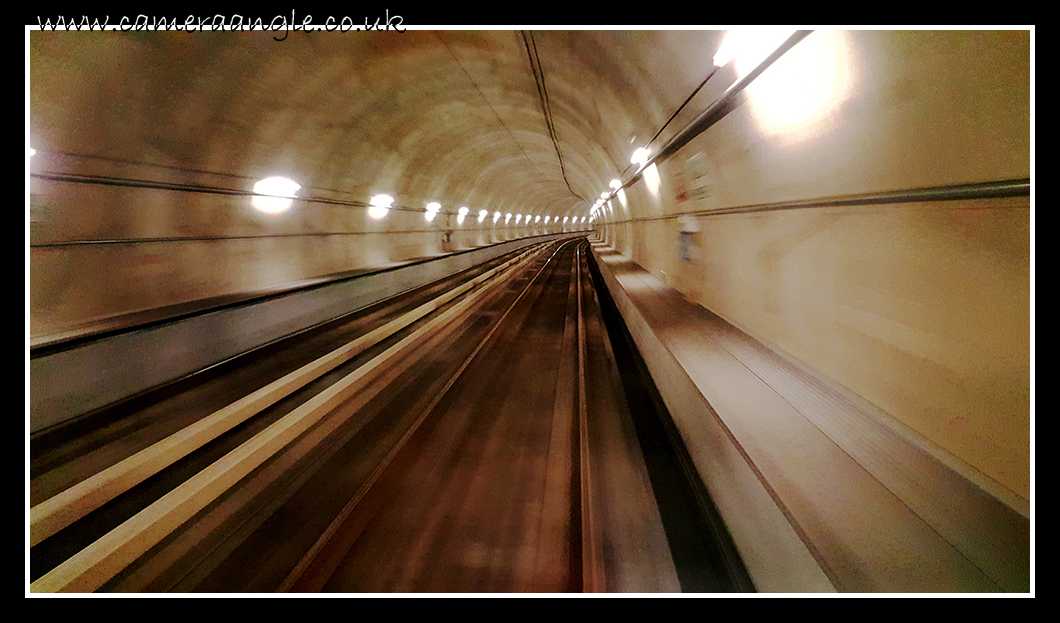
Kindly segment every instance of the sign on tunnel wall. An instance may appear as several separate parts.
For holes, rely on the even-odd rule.
[[[682,160],[681,165],[675,168],[674,179],[674,185],[675,199],[678,204],[677,209],[681,212],[704,210],[713,208],[714,177],[712,173],[709,161],[705,153],[700,151]]]

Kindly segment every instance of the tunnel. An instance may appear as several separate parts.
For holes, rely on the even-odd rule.
[[[655,593],[1033,593],[1033,30],[517,30],[331,29],[314,30],[27,29],[26,592]]]

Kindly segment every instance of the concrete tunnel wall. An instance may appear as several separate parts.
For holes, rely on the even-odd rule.
[[[30,166],[30,335],[41,343],[131,312],[276,287],[352,270],[369,268],[554,230],[476,223],[478,209],[555,217],[584,215],[612,178],[630,179],[629,153],[648,141],[708,73],[723,32],[535,32],[564,167],[550,138],[521,34],[412,32],[365,37],[295,38],[279,43],[260,33],[30,33],[30,142],[38,152]],[[641,178],[607,206],[596,224],[605,240],[691,299],[879,408],[928,443],[1027,502],[1030,498],[1030,200],[1021,198],[854,205],[710,214],[730,208],[1031,177],[1029,32],[887,32],[813,33],[749,89],[749,101],[659,165],[658,191]],[[767,78],[800,74],[797,50],[810,54],[824,45],[830,82],[838,85],[831,106],[784,128],[770,119]],[[257,179],[284,174],[303,185],[293,209],[276,216],[253,211],[245,194]],[[720,70],[660,137],[660,144],[702,111],[737,77],[731,65]],[[361,206],[380,191],[395,196],[397,208],[377,222]],[[679,252],[680,229],[694,230],[688,261]],[[429,200],[443,205],[439,218],[426,223],[422,210]],[[471,209],[467,223],[455,225],[457,206]]]
[[[661,279],[759,339],[871,402],[913,432],[1028,501],[1030,488],[1030,201],[1028,197],[873,204],[866,200],[842,207],[814,206],[792,210],[767,208],[786,202],[1030,177],[1029,50],[1027,33],[858,33],[830,34],[846,61],[834,70],[844,75],[848,90],[820,120],[792,131],[770,131],[755,105],[741,107],[659,166],[660,190],[652,194],[643,182],[625,191],[626,204],[613,200],[603,228],[608,241]],[[689,260],[680,258],[680,229],[695,230]],[[714,210],[763,205],[764,210],[710,215]],[[691,226],[678,215],[694,213]]]

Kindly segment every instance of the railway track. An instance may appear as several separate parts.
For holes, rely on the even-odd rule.
[[[649,473],[589,274],[585,240],[540,245],[469,274],[382,305],[283,346],[220,379],[168,397],[84,435],[41,442],[31,465],[31,591],[73,591],[348,592],[677,591],[690,585],[670,554],[670,535],[656,503]],[[266,368],[272,381],[263,387],[246,389]],[[172,418],[191,400],[197,414]]]

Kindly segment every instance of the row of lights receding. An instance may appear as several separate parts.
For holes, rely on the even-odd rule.
[[[738,75],[742,77],[774,51],[794,31],[784,28],[770,29],[740,29],[729,31],[712,60],[715,68],[721,68],[733,62]],[[590,221],[594,221],[597,211],[605,205],[614,194],[622,192],[623,183],[618,179],[612,179],[609,185],[612,191],[602,193],[600,199],[595,203],[590,211]],[[647,147],[640,147],[632,154],[631,163],[640,165],[639,171],[644,168],[652,152]],[[654,187],[653,193],[657,192],[659,181],[657,170],[654,163],[645,170],[645,180],[649,187]]]
[[[301,188],[295,181],[282,177],[270,177],[257,182],[254,187],[255,196],[251,200],[256,209],[268,213],[278,213],[287,210],[291,205],[296,192]],[[394,200],[390,195],[380,194],[370,199],[368,215],[377,220],[386,216]],[[729,62],[736,54],[724,45],[714,57],[714,65],[719,67]],[[642,147],[635,150],[631,158],[631,164],[639,164],[643,168],[651,153],[649,149]],[[589,213],[591,220],[595,220],[595,214],[609,199],[612,193],[604,191]],[[439,202],[431,202],[426,205],[425,220],[430,222],[441,208]],[[466,206],[458,210],[458,223],[462,224],[469,210]],[[612,179],[609,185],[614,191],[621,191],[621,180]],[[488,215],[487,210],[481,210],[477,222],[482,223]],[[493,218],[495,224],[502,215],[495,211]],[[508,212],[505,216],[505,225],[510,221],[512,214]],[[36,153],[31,147],[27,153],[30,158]],[[516,214],[516,225],[524,217]],[[545,216],[545,224],[549,223],[550,217]],[[534,222],[538,222],[541,216],[536,216]],[[563,222],[568,223],[568,217],[564,217]],[[586,217],[582,216],[581,222],[585,222]]]
[[[738,75],[742,76],[774,50],[778,44],[790,35],[790,29],[742,29],[729,32],[713,59],[714,66],[720,68],[734,61]],[[262,211],[272,213],[281,212],[289,208],[300,186],[288,178],[272,177],[258,182],[255,186],[254,206]],[[376,219],[381,219],[386,215],[394,199],[387,195],[376,195],[370,202],[369,215]],[[603,193],[591,210],[589,220],[594,221],[596,212],[617,192],[622,200],[622,182],[618,179],[612,179],[609,185],[614,191]],[[643,169],[651,154],[647,147],[635,149],[630,161]],[[657,192],[659,180],[654,162],[645,172],[645,178],[653,193]],[[442,207],[436,201],[427,205],[425,218],[429,223]],[[469,210],[463,206],[458,212],[458,223],[462,223]],[[482,223],[489,213],[482,209],[477,222]],[[835,91],[841,87],[828,83],[828,91]],[[493,220],[495,224],[500,216],[500,212],[495,212]],[[28,156],[32,157],[36,151],[29,147]],[[834,100],[839,95],[829,92],[829,97]],[[521,220],[522,215],[516,215],[516,224]],[[817,102],[817,108],[825,108],[824,104]],[[506,224],[511,218],[510,212],[506,217]],[[540,221],[541,216],[536,216],[534,222]],[[549,217],[545,216],[545,224],[549,223]],[[836,50],[832,50],[832,56],[837,56]],[[799,112],[805,116],[810,116],[804,111]],[[528,224],[531,217],[525,216]],[[582,217],[581,222],[585,222],[586,217]],[[569,217],[564,217],[565,224]]]
[[[270,177],[255,183],[252,203],[256,209],[268,213],[279,213],[289,208],[300,187],[295,181],[282,177]],[[390,195],[380,194],[371,198],[368,209],[368,216],[377,220],[386,216],[394,201]],[[425,220],[431,222],[441,209],[441,203],[431,202],[426,205]],[[461,225],[469,213],[469,208],[462,207],[458,211],[457,220]],[[516,214],[515,219],[517,225],[524,219],[528,225],[531,221],[531,215]],[[480,210],[477,222],[482,223],[489,215],[488,211]],[[546,226],[549,222],[558,223],[559,217],[553,219],[549,216],[544,216]],[[494,212],[492,222],[496,223],[502,216],[500,212]],[[578,218],[563,217],[563,223],[576,222]],[[513,215],[509,213],[504,215],[506,224],[510,221]],[[535,223],[541,221],[541,215],[533,217]],[[582,217],[581,222],[585,222],[586,218]]]
[[[256,183],[253,189],[252,205],[260,211],[268,213],[279,213],[288,209],[292,204],[300,185],[288,178],[276,176],[263,179]],[[394,199],[390,195],[381,194],[375,196],[369,201],[368,215],[377,220],[385,217],[393,203]],[[441,203],[431,202],[426,205],[425,220],[430,222],[441,209]],[[461,207],[458,212],[457,222],[462,224],[469,211],[468,207]],[[526,225],[530,223],[531,215],[515,214],[517,226],[525,217]],[[488,211],[480,210],[477,222],[481,223],[488,217]],[[577,217],[572,218],[565,216],[562,223],[577,222]],[[501,216],[500,211],[493,214],[493,223],[497,222]],[[513,215],[508,212],[505,216],[505,225],[509,222]],[[37,152],[29,147],[28,156],[32,157]],[[546,225],[550,222],[551,216],[545,216],[544,221]],[[534,216],[534,223],[541,221],[541,216]],[[554,223],[559,223],[559,217],[555,217]],[[581,222],[585,222],[586,218],[582,217]]]
[[[268,177],[255,184],[252,205],[260,211],[267,213],[279,213],[288,209],[301,186],[289,178],[281,177]],[[373,197],[369,203],[368,215],[377,220],[385,217],[394,201],[389,195],[381,194]],[[425,220],[431,222],[441,208],[441,203],[431,202],[426,205]],[[468,207],[461,207],[458,212],[457,222],[462,224],[469,211]],[[530,223],[531,215],[515,214],[516,226],[525,217],[526,225]],[[477,222],[481,223],[488,217],[488,211],[480,210]],[[579,222],[576,217],[563,216],[563,224]],[[494,212],[493,223],[498,222],[501,212]],[[505,225],[509,222],[513,215],[505,213]],[[29,147],[28,156],[32,157],[37,152]],[[551,217],[545,215],[544,224],[549,224]],[[533,222],[538,223],[541,219],[541,215],[536,215]],[[555,217],[554,223],[559,223],[559,217]],[[580,222],[586,222],[584,215]]]
[[[291,206],[298,190],[302,187],[289,178],[276,176],[263,179],[255,184],[252,205],[260,211],[271,214],[285,211]],[[382,194],[375,196],[369,201],[368,215],[377,220],[385,217],[393,203],[394,199],[388,195]],[[426,205],[425,220],[431,222],[441,208],[441,203],[431,202]],[[457,222],[462,224],[469,211],[468,207],[461,207],[458,212]],[[525,218],[527,226],[531,221],[531,215],[515,214],[516,225]],[[488,217],[488,211],[480,210],[477,222],[481,223]],[[577,223],[579,218],[564,216],[562,223]],[[551,219],[554,224],[559,222],[559,216],[552,220],[550,216],[544,216],[544,224],[548,225]],[[497,222],[501,216],[501,212],[494,212],[493,223]],[[37,152],[32,148],[28,148],[27,157],[32,157]],[[513,215],[505,213],[505,225],[509,222]],[[541,216],[537,215],[532,218],[534,223],[541,222]],[[586,222],[586,217],[582,216],[580,222]]]
[[[596,214],[604,205],[609,203],[611,197],[615,194],[621,193],[623,186],[621,181],[617,178],[611,180],[609,185],[612,190],[603,192],[598,200],[593,205],[590,211],[590,221],[594,221]],[[631,164],[635,164],[639,165],[638,172],[643,169],[651,154],[651,150],[644,147],[640,147],[635,150],[631,157]],[[657,172],[654,162],[648,169],[651,171],[645,171],[646,175],[654,172],[657,179]]]
[[[268,177],[255,184],[252,205],[260,211],[271,214],[283,212],[289,208],[301,186],[289,178],[281,177]],[[377,220],[385,217],[393,203],[394,199],[388,195],[382,194],[375,196],[369,201],[368,215]],[[425,220],[431,222],[441,208],[441,203],[431,202],[426,205]],[[462,224],[469,211],[468,207],[461,207],[458,212],[457,222]],[[516,226],[525,217],[526,225],[530,223],[531,215],[515,214]],[[488,217],[488,211],[480,210],[477,222],[481,223]],[[563,216],[563,224],[579,222],[577,217]],[[501,212],[494,212],[493,223],[497,222],[501,216]],[[616,189],[621,185],[617,180],[612,180],[611,186]],[[513,215],[508,212],[505,216],[505,225],[509,222]],[[36,154],[35,150],[30,148],[28,152],[29,158]],[[544,224],[549,224],[551,217],[545,215]],[[538,223],[541,219],[541,215],[536,215],[533,222]],[[599,205],[609,194],[604,193]],[[580,222],[586,222],[586,217],[582,216]],[[559,223],[559,217],[555,217],[554,223]]]

